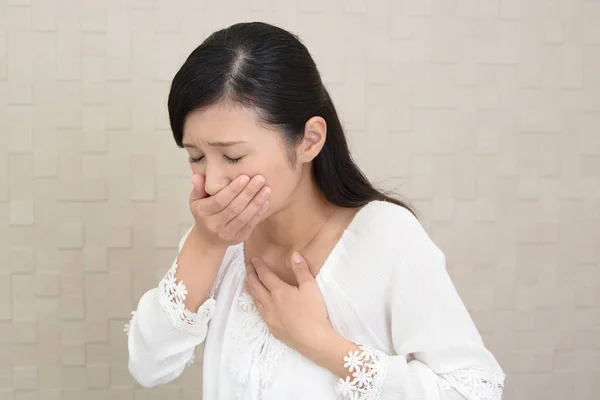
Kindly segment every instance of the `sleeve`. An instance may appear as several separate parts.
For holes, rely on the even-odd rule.
[[[216,303],[215,296],[223,265],[221,266],[210,296],[195,312],[186,309],[183,302],[188,291],[182,281],[177,282],[175,276],[177,268],[177,256],[172,265],[157,287],[146,292],[139,301],[137,311],[133,311],[131,320],[124,329],[128,337],[129,367],[130,373],[141,386],[149,388],[167,383],[180,376],[184,369],[194,361],[194,353],[196,346],[202,343],[206,337],[209,322],[212,317]],[[191,230],[191,227],[179,242],[179,252]]]
[[[350,376],[337,382],[337,390],[342,398],[354,400],[397,400],[401,399],[422,400],[501,400],[504,383],[504,374],[493,356],[486,348],[467,310],[459,296],[446,270],[446,259],[444,253],[432,242],[419,224],[408,242],[409,252],[403,247],[402,255],[397,255],[391,281],[389,306],[388,312],[394,353],[390,354],[359,343],[359,350],[348,354],[343,360]]]

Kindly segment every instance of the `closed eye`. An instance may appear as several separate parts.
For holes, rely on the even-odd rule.
[[[243,157],[233,158],[227,157],[229,156],[224,156],[227,160],[229,162],[233,164],[234,164],[240,161]]]
[[[233,164],[238,163],[243,157],[234,158],[230,158],[230,157],[224,155],[224,158],[229,162]],[[189,161],[191,163],[195,163],[199,162],[204,159],[204,156],[203,156],[195,158],[191,157],[190,156]]]

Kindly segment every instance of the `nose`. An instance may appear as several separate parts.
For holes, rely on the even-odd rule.
[[[214,195],[224,188],[230,183],[228,179],[219,168],[210,168],[207,166],[205,174],[205,189],[206,193],[210,196]]]

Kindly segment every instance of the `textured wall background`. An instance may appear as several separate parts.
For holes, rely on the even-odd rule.
[[[190,223],[187,204],[189,170],[183,150],[176,149],[168,128],[165,103],[171,78],[189,52],[213,31],[238,21],[259,20],[274,22],[299,34],[315,57],[348,130],[356,158],[369,176],[386,188],[395,188],[418,206],[426,229],[446,254],[453,279],[486,341],[508,374],[505,399],[599,399],[600,362],[600,1],[566,0],[327,0],[278,1],[56,0],[0,0],[0,400],[199,399],[201,368],[193,365],[177,383],[148,391],[136,386],[126,370],[126,338],[122,328],[143,292],[156,285],[171,263],[179,237]]]

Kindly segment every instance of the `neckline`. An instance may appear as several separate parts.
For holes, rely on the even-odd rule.
[[[372,200],[360,207],[360,208],[347,225],[342,232],[342,233],[323,263],[321,267],[315,277],[318,283],[322,278],[323,274],[332,262],[337,257],[344,240],[348,233],[350,232],[354,225],[358,223],[359,218],[363,213],[364,210],[368,208],[375,203],[382,202],[379,200]],[[245,269],[246,258],[245,251],[245,242],[240,242],[242,263]]]

